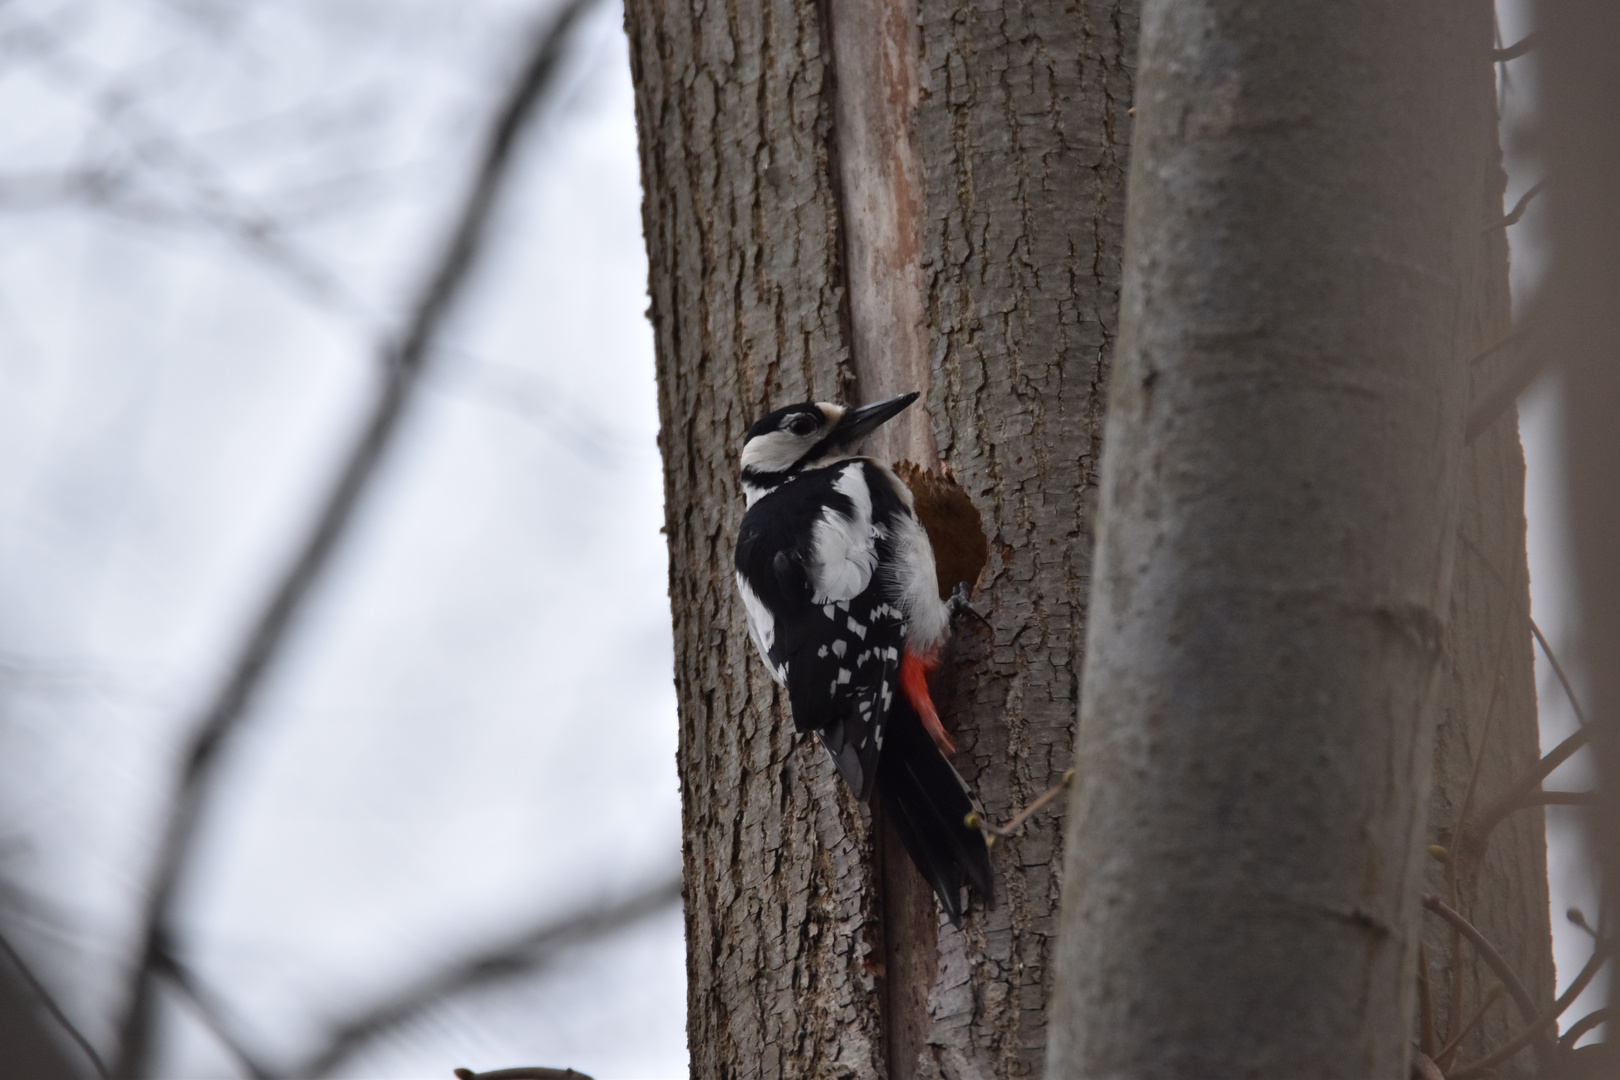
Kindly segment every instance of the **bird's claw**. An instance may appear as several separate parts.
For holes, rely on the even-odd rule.
[[[962,615],[969,614],[977,619],[987,627],[991,626],[989,619],[973,605],[969,599],[970,584],[964,581],[957,585],[947,603],[947,607],[950,617],[953,622]]]

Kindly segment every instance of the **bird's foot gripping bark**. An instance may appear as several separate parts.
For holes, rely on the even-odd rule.
[[[958,617],[965,615],[971,615],[987,627],[991,626],[988,618],[973,605],[969,599],[970,585],[967,581],[963,581],[957,585],[947,602],[947,609],[953,624]]]

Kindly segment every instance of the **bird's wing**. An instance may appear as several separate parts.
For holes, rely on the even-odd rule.
[[[846,781],[861,799],[870,797],[887,718],[899,687],[898,672],[905,636],[905,621],[898,607],[876,595],[875,587],[851,600],[820,605],[810,631],[789,664],[787,682],[796,728],[816,731]]]
[[[851,788],[864,800],[872,792],[885,719],[899,688],[898,671],[906,633],[906,614],[891,595],[890,576],[876,572],[884,560],[895,557],[888,531],[873,524],[873,497],[857,462],[850,466],[795,480],[795,484],[826,486],[816,497],[767,507],[771,495],[759,501],[744,518],[737,550],[739,588],[749,615],[750,629],[775,678],[787,688],[797,731],[816,731]],[[813,507],[802,520],[794,520],[785,511],[789,505]],[[893,494],[877,489],[880,514]]]
[[[878,573],[880,567],[895,560],[894,537],[882,522],[889,519],[897,495],[886,485],[872,485],[864,462],[853,461],[837,471],[823,512],[816,522],[804,561],[813,610],[790,662],[787,681],[797,729],[816,730],[841,774],[860,798],[867,799],[873,790],[885,724],[899,686],[898,673],[907,630],[907,615],[894,594],[893,575]]]
[[[879,562],[878,543],[885,538],[885,531],[874,522],[873,493],[861,461],[853,461],[834,470],[829,496],[811,530],[805,562],[813,592],[812,602],[821,604],[852,600],[868,589]]]

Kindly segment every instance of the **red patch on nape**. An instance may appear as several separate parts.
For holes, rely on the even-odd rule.
[[[942,726],[928,689],[927,678],[939,665],[938,648],[920,654],[907,647],[904,652],[900,667],[900,679],[901,689],[940,750],[948,756],[955,753],[954,744]]]

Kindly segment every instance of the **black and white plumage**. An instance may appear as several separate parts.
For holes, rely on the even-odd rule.
[[[962,886],[969,883],[988,900],[992,893],[988,853],[982,836],[964,821],[977,808],[968,789],[944,755],[954,749],[939,722],[925,682],[950,631],[950,608],[938,595],[934,558],[926,533],[914,514],[910,491],[886,466],[854,453],[862,438],[915,400],[915,392],[856,410],[813,401],[780,409],[757,422],[747,433],[742,455],[742,484],[748,504],[735,550],[737,580],[752,637],[773,679],[787,690],[797,731],[815,731],[846,782],[863,801],[877,796],[920,872],[930,881],[953,924],[960,921]]]

